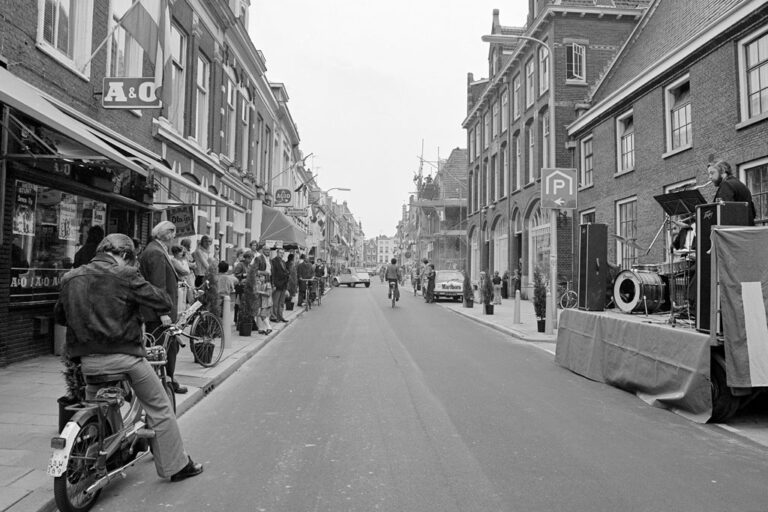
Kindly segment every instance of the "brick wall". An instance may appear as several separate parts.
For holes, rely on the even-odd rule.
[[[768,156],[768,119],[739,129],[739,83],[736,46],[732,40],[691,62],[678,68],[676,73],[667,77],[655,87],[615,111],[612,116],[599,122],[578,135],[582,137],[593,133],[594,169],[594,186],[580,193],[580,209],[596,207],[596,222],[608,224],[610,234],[616,229],[615,202],[634,195],[638,197],[638,244],[647,248],[664,219],[663,212],[652,196],[664,193],[664,187],[694,177],[700,185],[708,180],[706,172],[707,163],[714,158],[727,160],[735,170],[742,164]],[[663,87],[687,72],[690,76],[692,110],[693,148],[664,158],[666,148]],[[632,106],[634,113],[636,170],[616,177],[616,139],[615,117]],[[657,263],[665,260],[664,240],[662,236],[648,256],[641,252],[640,263]],[[700,190],[706,200],[712,200],[715,190],[711,185]],[[616,262],[616,244],[609,240],[609,259]]]

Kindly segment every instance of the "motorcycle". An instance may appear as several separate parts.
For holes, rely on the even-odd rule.
[[[155,437],[155,432],[147,426],[144,412],[130,386],[129,375],[123,374],[84,375],[86,385],[99,387],[95,397],[67,407],[74,414],[58,436],[51,439],[52,454],[46,473],[54,478],[54,494],[56,504],[61,512],[86,512],[94,505],[102,489],[118,477],[125,477],[125,471],[150,453],[149,440]],[[175,396],[165,373],[167,357],[164,346],[147,346],[147,358],[160,379],[175,411]]]

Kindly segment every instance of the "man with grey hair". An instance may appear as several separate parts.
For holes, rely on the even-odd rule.
[[[747,202],[749,209],[749,225],[754,225],[754,221],[756,216],[756,211],[750,190],[734,176],[731,166],[726,162],[722,160],[717,160],[709,164],[707,169],[709,178],[717,188],[714,198],[714,202]]]
[[[149,243],[139,257],[139,270],[148,282],[168,293],[172,301],[172,309],[165,314],[160,314],[150,308],[142,308],[142,314],[146,323],[146,330],[157,339],[169,325],[176,321],[178,313],[178,282],[181,278],[176,274],[169,252],[171,244],[175,237],[176,228],[172,222],[162,221],[155,226],[152,231],[153,240]],[[167,371],[172,387],[176,393],[183,394],[188,391],[186,387],[180,385],[175,379],[175,373],[176,361],[179,348],[176,338],[171,336],[167,349]]]
[[[148,309],[166,315],[170,312],[172,303],[167,293],[147,282],[132,264],[135,257],[135,248],[131,238],[122,234],[110,234],[97,245],[96,254],[90,262],[66,274],[62,279],[60,294],[54,310],[56,321],[67,326],[67,351],[70,357],[78,359],[83,373],[89,375],[127,373],[136,397],[146,413],[148,426],[154,430],[155,436],[150,442],[158,475],[174,482],[199,474],[203,471],[202,465],[194,463],[185,451],[178,424],[170,401],[159,378],[147,359],[142,337],[140,309]],[[96,390],[87,389],[87,397],[92,398]]]

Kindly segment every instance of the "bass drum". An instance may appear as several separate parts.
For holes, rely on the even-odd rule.
[[[620,310],[626,313],[638,312],[652,314],[659,310],[665,301],[665,285],[660,275],[654,272],[625,270],[618,275],[614,284],[614,302]]]

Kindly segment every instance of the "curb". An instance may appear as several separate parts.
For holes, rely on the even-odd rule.
[[[555,343],[557,340],[541,339],[531,337],[524,334],[519,331],[502,326],[498,324],[461,311],[461,310],[450,308],[438,303],[444,309],[463,317],[502,333],[523,341],[537,343]]]
[[[213,377],[201,387],[197,389],[177,407],[176,417],[179,418],[202,400],[209,393],[233,374],[244,364],[269,344],[275,338],[286,331],[291,324],[306,312],[302,309],[286,323],[284,328],[270,334],[263,340],[255,346],[244,351],[240,357],[221,373]],[[5,512],[55,512],[57,508],[52,493],[48,490],[39,489],[32,492],[6,509]]]

